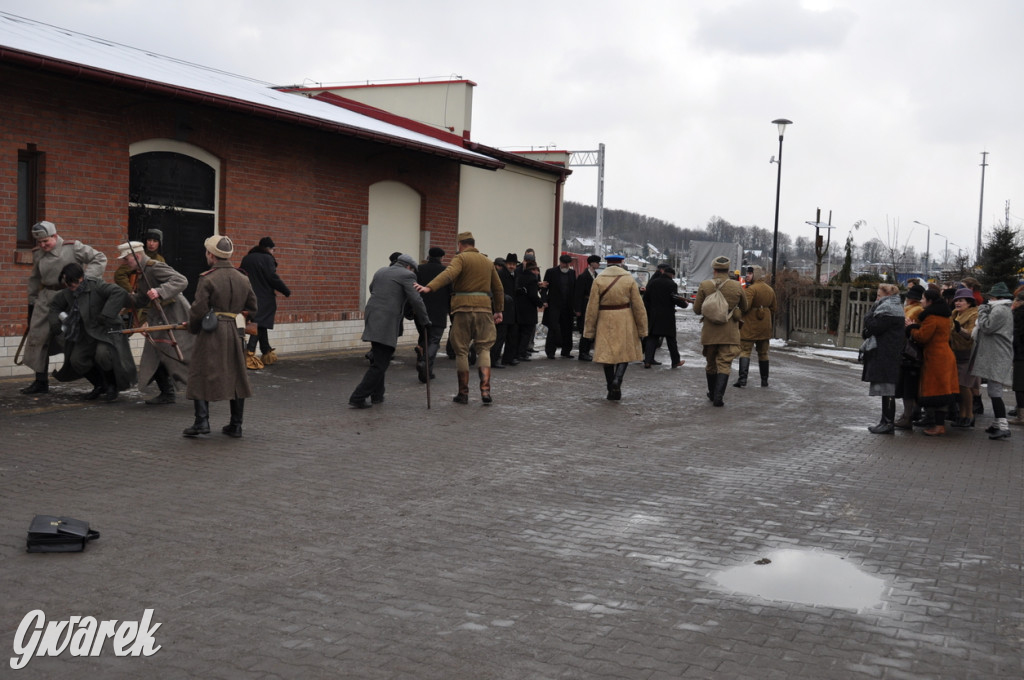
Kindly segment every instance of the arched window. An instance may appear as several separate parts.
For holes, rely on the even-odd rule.
[[[220,162],[216,157],[192,145],[168,139],[155,139],[132,144],[130,148],[129,215],[129,238],[142,241],[149,229],[159,229],[163,234],[161,252],[169,265],[189,279],[185,295],[192,300],[199,274],[207,269],[202,241],[217,232],[217,215]]]

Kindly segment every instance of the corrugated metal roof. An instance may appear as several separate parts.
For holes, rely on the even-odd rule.
[[[146,90],[148,83],[159,84],[163,93],[189,98],[255,115],[281,119],[387,143],[454,158],[464,163],[492,169],[502,167],[503,163],[487,156],[467,150],[458,143],[451,143],[322,102],[273,89],[271,84],[20,17],[0,11],[0,62],[8,62],[95,79],[103,74],[109,74],[108,82]]]

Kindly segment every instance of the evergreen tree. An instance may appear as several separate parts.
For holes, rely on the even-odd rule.
[[[1019,276],[1019,272],[1024,265],[1024,243],[1015,230],[1006,224],[1000,223],[990,234],[983,248],[979,263],[982,270],[980,277],[982,283],[986,288],[1000,281],[1006,284],[1011,291],[1016,287]]]

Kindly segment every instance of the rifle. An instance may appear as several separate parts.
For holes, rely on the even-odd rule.
[[[115,329],[107,331],[110,334],[123,334],[127,335],[137,333],[145,333],[159,331],[188,330],[187,322],[179,324],[169,324],[122,329]]]

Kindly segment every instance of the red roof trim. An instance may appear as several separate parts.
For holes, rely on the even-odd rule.
[[[467,149],[493,157],[504,162],[530,168],[549,173],[559,175],[563,179],[574,172],[563,165],[554,162],[537,160],[520,155],[514,152],[510,152],[466,140],[465,145]]]

